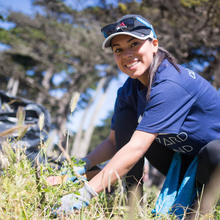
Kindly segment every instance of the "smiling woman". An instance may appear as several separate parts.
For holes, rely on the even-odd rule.
[[[193,71],[178,65],[169,52],[159,46],[158,40],[152,25],[146,19],[139,15],[126,15],[115,22],[102,28],[102,32],[105,38],[103,48],[111,48],[118,67],[123,72],[130,77],[118,91],[109,136],[84,158],[85,164],[85,173],[96,165],[110,159],[106,166],[82,188],[80,197],[73,194],[63,197],[59,213],[68,212],[89,205],[89,200],[107,187],[110,183],[114,183],[119,177],[126,176],[127,189],[135,185],[139,187],[142,183],[144,156],[156,168],[162,173],[169,176],[170,168],[177,164],[179,169],[170,169],[179,172],[173,175],[177,178],[175,182],[177,186],[184,178],[185,172],[190,183],[188,189],[195,189],[195,182],[198,187],[207,185],[220,162],[220,97],[216,90],[203,78]],[[190,207],[195,195],[184,188],[180,192],[187,195],[182,202],[178,197],[171,198],[185,208]],[[168,185],[168,192],[172,187],[174,178],[167,178],[172,180]],[[188,174],[188,167],[193,167],[195,172]]]

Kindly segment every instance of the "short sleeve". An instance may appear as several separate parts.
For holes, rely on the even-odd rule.
[[[120,90],[122,89],[120,88],[117,93],[117,96],[114,107],[114,111],[111,122],[111,129],[114,130],[115,130],[115,120],[116,116],[120,110],[121,112],[125,107],[126,109],[127,103],[124,101],[123,100],[120,95],[121,94]]]
[[[137,81],[130,78],[128,78],[128,80],[124,83],[123,87],[119,88],[117,95],[116,102],[115,100],[114,112],[111,123],[111,129],[115,130],[115,119],[117,114],[122,111],[126,109],[131,109],[135,111],[136,111],[137,101],[136,89],[136,85]]]
[[[150,101],[147,104],[141,120],[138,126],[137,125],[137,130],[145,131],[152,133],[178,133],[191,107],[195,101],[195,98],[191,94],[178,84],[172,81],[163,81],[157,85],[152,88]]]

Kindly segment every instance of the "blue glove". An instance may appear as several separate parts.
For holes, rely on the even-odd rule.
[[[71,171],[69,170],[62,172],[62,175],[67,175],[67,177],[66,181],[70,181],[74,182],[77,181],[77,176],[81,176],[81,179],[87,180],[86,179],[83,175],[86,173],[86,169],[85,166],[74,166],[73,168],[74,174],[78,175],[76,176],[72,175]]]
[[[62,175],[67,175],[67,177],[66,181],[70,181],[74,182],[79,180],[76,179],[80,176],[81,180],[86,180],[86,178],[82,176],[86,173],[86,172],[89,168],[90,170],[90,160],[87,158],[83,158],[81,159],[84,163],[85,161],[85,165],[79,166],[74,166],[73,169],[75,175],[76,173],[76,176],[73,175],[71,171],[72,170],[66,170],[62,172]]]
[[[75,183],[81,181],[85,181],[87,177],[83,176],[90,167],[90,160],[86,158],[80,159],[85,162],[85,164],[80,166],[81,165],[76,165],[72,168],[63,168],[61,174],[63,176],[49,176],[46,180],[47,184],[52,185],[50,186],[61,184],[68,181],[71,181]],[[76,162],[79,163],[79,161]]]
[[[67,214],[71,214],[71,212],[75,210],[79,210],[89,205],[91,198],[98,195],[86,182],[83,187],[79,190],[79,195],[73,193],[71,194],[66,195],[61,198],[61,205],[57,210],[56,214],[58,215]]]

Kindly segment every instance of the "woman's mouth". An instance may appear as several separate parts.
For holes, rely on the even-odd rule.
[[[130,69],[134,67],[138,62],[139,61],[135,61],[131,63],[125,65],[125,67]]]

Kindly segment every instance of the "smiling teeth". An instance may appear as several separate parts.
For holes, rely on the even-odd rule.
[[[139,62],[137,61],[135,62],[127,65],[125,65],[129,68],[137,64]]]

